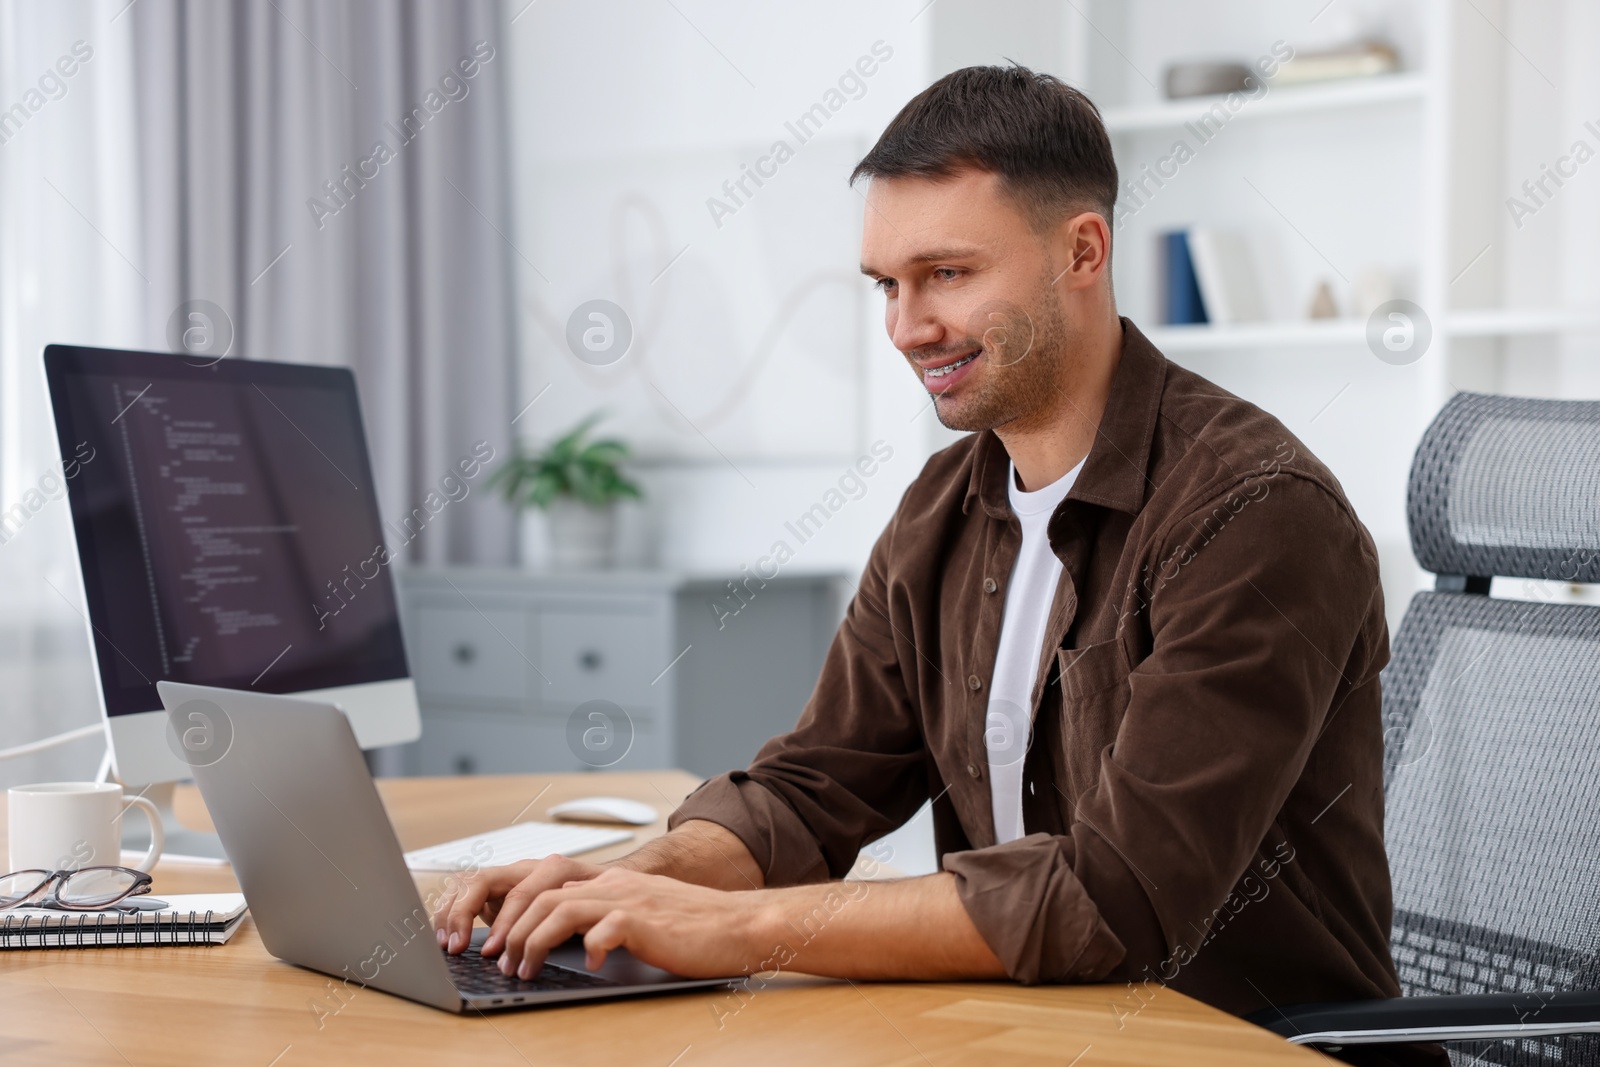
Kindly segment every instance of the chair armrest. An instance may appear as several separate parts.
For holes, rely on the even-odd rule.
[[[1333,1045],[1539,1037],[1581,1033],[1600,1033],[1600,990],[1413,997],[1311,1004],[1262,1009],[1245,1018],[1297,1044]]]

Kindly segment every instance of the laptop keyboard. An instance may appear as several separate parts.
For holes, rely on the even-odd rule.
[[[525,981],[513,975],[503,975],[498,968],[498,960],[483,958],[477,946],[473,944],[458,955],[445,954],[452,981],[464,995],[501,995],[612,987],[620,984],[610,979],[546,962],[533,978]]]

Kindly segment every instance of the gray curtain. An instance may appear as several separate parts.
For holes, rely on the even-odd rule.
[[[0,511],[39,495],[57,461],[38,360],[48,342],[166,350],[177,339],[202,353],[227,333],[229,357],[348,365],[358,375],[382,514],[390,523],[427,503],[429,491],[481,440],[504,457],[511,441],[514,295],[506,138],[508,78],[505,15],[494,0],[403,2],[371,0],[0,0],[0,310]],[[98,718],[66,501],[54,491],[24,527],[0,540],[0,737],[16,744],[91,723]],[[442,508],[405,550],[412,563],[508,562],[513,546],[510,512],[482,490],[481,474],[465,499]],[[0,784],[92,776],[103,744],[91,739],[0,766]],[[369,164],[380,141],[391,154]]]
[[[492,0],[428,2],[292,0],[142,0],[120,17],[131,19],[141,225],[157,345],[182,335],[189,350],[211,352],[232,332],[230,356],[347,365],[357,374],[383,517],[398,525],[481,440],[502,456],[509,452],[514,318],[506,125],[508,71],[500,6]],[[407,549],[410,562],[505,563],[513,557],[510,513],[481,490],[482,474],[464,499],[437,512]]]

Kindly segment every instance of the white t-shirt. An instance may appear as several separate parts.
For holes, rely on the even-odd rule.
[[[1082,468],[1083,461],[1051,485],[1031,493],[1019,490],[1013,464],[1008,479],[1010,506],[1022,525],[1022,543],[1006,588],[1006,600],[987,709],[984,733],[997,844],[1023,837],[1022,787],[1024,762],[1031,723],[1032,694],[1055,592],[1063,567],[1048,542],[1047,525],[1056,508],[1068,493]]]

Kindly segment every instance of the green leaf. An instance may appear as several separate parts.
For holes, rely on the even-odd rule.
[[[590,444],[581,454],[581,459],[586,463],[600,465],[614,465],[629,457],[629,448],[625,443],[615,440],[602,440]]]
[[[511,506],[548,508],[555,499],[565,496],[596,506],[604,506],[617,499],[643,499],[641,488],[621,472],[620,464],[631,455],[630,446],[622,439],[610,438],[586,441],[587,434],[604,417],[602,412],[594,412],[553,442],[541,453],[527,454],[519,447],[511,458],[490,476],[486,486],[498,489]]]

